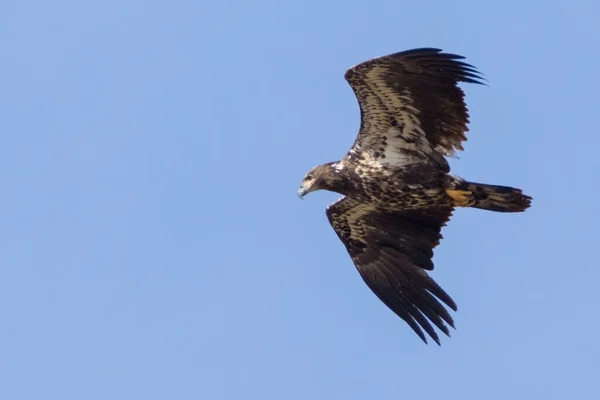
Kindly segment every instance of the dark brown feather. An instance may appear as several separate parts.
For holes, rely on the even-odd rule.
[[[410,325],[423,341],[427,342],[423,330],[439,345],[439,338],[431,323],[447,335],[449,335],[447,324],[454,327],[452,318],[442,304],[440,300],[453,310],[457,309],[455,303],[425,271],[435,268],[432,262],[433,250],[441,238],[440,231],[452,215],[452,207],[442,207],[438,209],[417,211],[393,210],[362,203],[350,198],[343,198],[327,208],[328,219],[346,248],[364,281],[380,300]]]
[[[469,115],[464,99],[464,92],[458,87],[457,82],[483,84],[482,77],[473,66],[460,60],[465,57],[453,54],[443,53],[439,49],[423,48],[396,53],[366,61],[351,68],[346,72],[345,77],[355,93],[361,110],[361,127],[351,153],[357,154],[364,152],[381,154],[381,136],[392,126],[400,125],[404,131],[401,136],[410,142],[415,140],[415,136],[424,136],[429,146],[421,144],[415,147],[422,158],[429,158],[443,164],[441,156],[453,156],[457,150],[463,150],[462,142],[466,140],[465,134],[468,130]],[[401,152],[415,151],[402,142],[394,146]],[[388,136],[384,146],[392,146]],[[407,124],[414,127],[409,132]]]

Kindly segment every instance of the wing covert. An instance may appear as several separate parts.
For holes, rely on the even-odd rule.
[[[465,134],[468,130],[469,117],[462,89],[457,86],[458,82],[483,84],[482,77],[474,67],[460,60],[464,58],[458,55],[443,53],[438,49],[425,48],[401,52],[373,59],[354,66],[346,72],[345,77],[355,93],[361,111],[361,127],[355,142],[349,153],[350,157],[367,153],[384,164],[404,165],[430,159],[443,164],[442,156],[453,156],[457,150],[463,150],[462,142],[466,140]]]
[[[388,210],[383,210],[373,205],[360,203],[350,198],[345,197],[327,208],[327,216],[336,233],[345,246],[363,280],[379,299],[408,324],[419,337],[427,344],[424,330],[436,343],[440,344],[439,338],[431,323],[449,336],[447,324],[454,327],[453,320],[443,303],[456,312],[456,303],[426,272],[435,268],[432,261],[433,249],[441,239],[440,229],[449,219],[453,209],[425,210],[419,213]]]

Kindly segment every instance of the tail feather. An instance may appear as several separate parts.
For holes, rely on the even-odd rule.
[[[531,204],[532,197],[523,194],[521,189],[511,187],[495,185],[491,185],[471,182],[467,182],[468,190],[472,192],[477,201],[470,207],[499,212],[522,212],[529,208]]]

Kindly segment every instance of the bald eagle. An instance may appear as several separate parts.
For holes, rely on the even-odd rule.
[[[360,129],[353,145],[343,159],[314,167],[305,175],[298,191],[299,198],[320,189],[336,192],[344,196],[326,208],[328,220],[347,250],[363,280],[385,305],[406,322],[423,341],[428,342],[423,330],[439,345],[440,339],[432,324],[449,337],[448,325],[454,328],[453,319],[446,307],[456,311],[456,303],[427,273],[433,270],[433,250],[442,238],[441,229],[449,220],[455,207],[470,207],[499,212],[521,212],[529,207],[532,198],[516,188],[470,182],[451,173],[447,159],[463,148],[461,143],[465,141],[469,115],[459,82],[482,84],[482,76],[473,66],[461,61],[464,57],[432,48],[420,48],[401,52],[369,60],[349,69],[344,75],[359,103],[361,119]]]

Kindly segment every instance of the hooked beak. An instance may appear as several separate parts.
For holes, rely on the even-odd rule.
[[[312,180],[303,180],[297,192],[298,197],[302,199],[304,196],[318,189],[317,185],[316,187],[316,182],[313,178]]]
[[[300,199],[304,199],[303,198],[307,193],[307,188],[303,185],[298,189],[297,194]]]

